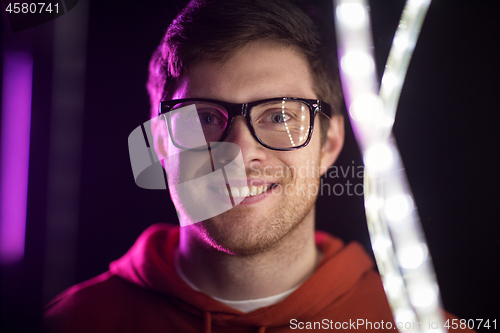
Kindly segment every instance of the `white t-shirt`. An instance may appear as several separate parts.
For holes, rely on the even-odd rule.
[[[214,299],[226,305],[227,306],[240,311],[244,313],[248,313],[257,309],[279,303],[287,297],[297,289],[301,286],[299,285],[282,293],[275,295],[267,297],[255,299],[245,300],[227,300],[208,295]],[[185,276],[180,269],[176,259],[175,264],[176,270],[180,277],[194,290],[199,292],[203,292],[193,285]]]

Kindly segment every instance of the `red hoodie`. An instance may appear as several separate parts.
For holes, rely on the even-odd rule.
[[[381,328],[395,327],[392,315],[383,290],[379,276],[373,269],[373,263],[359,244],[354,243],[344,246],[343,242],[322,232],[316,232],[316,243],[325,255],[315,273],[296,290],[282,302],[244,314],[223,304],[200,292],[195,291],[188,286],[177,273],[174,264],[174,253],[179,241],[179,228],[161,223],[150,227],[140,236],[132,248],[120,259],[111,263],[109,271],[95,278],[72,287],[55,298],[46,308],[45,322],[48,332],[263,332],[269,333],[301,330],[316,331],[343,329],[380,332]]]

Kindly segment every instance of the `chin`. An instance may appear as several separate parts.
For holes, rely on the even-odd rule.
[[[304,214],[297,214],[297,211],[290,209],[284,214],[283,210],[280,212],[274,211],[274,216],[269,216],[262,218],[256,217],[250,218],[244,214],[239,214],[238,210],[231,210],[212,219],[195,224],[194,226],[204,241],[217,250],[233,255],[252,255],[269,251],[279,242],[289,235],[291,231],[303,222],[309,211]]]

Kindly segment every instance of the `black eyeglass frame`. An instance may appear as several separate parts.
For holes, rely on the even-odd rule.
[[[231,129],[232,123],[235,117],[240,115],[244,117],[249,125],[250,131],[254,138],[263,146],[271,150],[284,151],[290,151],[299,149],[308,145],[311,139],[314,127],[314,122],[316,114],[321,113],[331,119],[331,106],[327,103],[320,100],[289,97],[279,97],[260,100],[247,103],[231,103],[214,99],[198,98],[192,98],[169,100],[160,102],[158,116],[160,116],[174,110],[174,106],[182,103],[195,101],[206,102],[219,105],[225,108],[228,113],[228,122],[224,132],[218,142],[223,142],[227,137]],[[261,141],[255,132],[251,118],[251,110],[256,106],[260,104],[273,101],[292,101],[301,102],[309,107],[310,115],[310,123],[308,136],[305,142],[298,146],[286,148],[278,148],[270,146]],[[172,142],[177,148],[187,150],[192,150],[197,148],[189,148],[179,145],[175,140],[171,131],[170,117],[166,117],[168,124],[169,132]]]

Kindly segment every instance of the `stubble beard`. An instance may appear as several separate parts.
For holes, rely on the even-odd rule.
[[[306,177],[300,177],[289,169],[290,177],[286,177],[280,182],[281,194],[270,193],[271,196],[280,195],[280,200],[275,207],[268,207],[264,212],[256,207],[249,207],[241,205],[213,218],[192,225],[200,237],[215,249],[234,255],[245,256],[268,251],[278,242],[288,235],[304,221],[313,208],[318,195],[318,191],[311,192],[303,190],[313,187],[319,189],[320,178],[310,174]],[[294,184],[292,185],[286,188],[286,184]],[[265,198],[269,200],[274,198]]]

